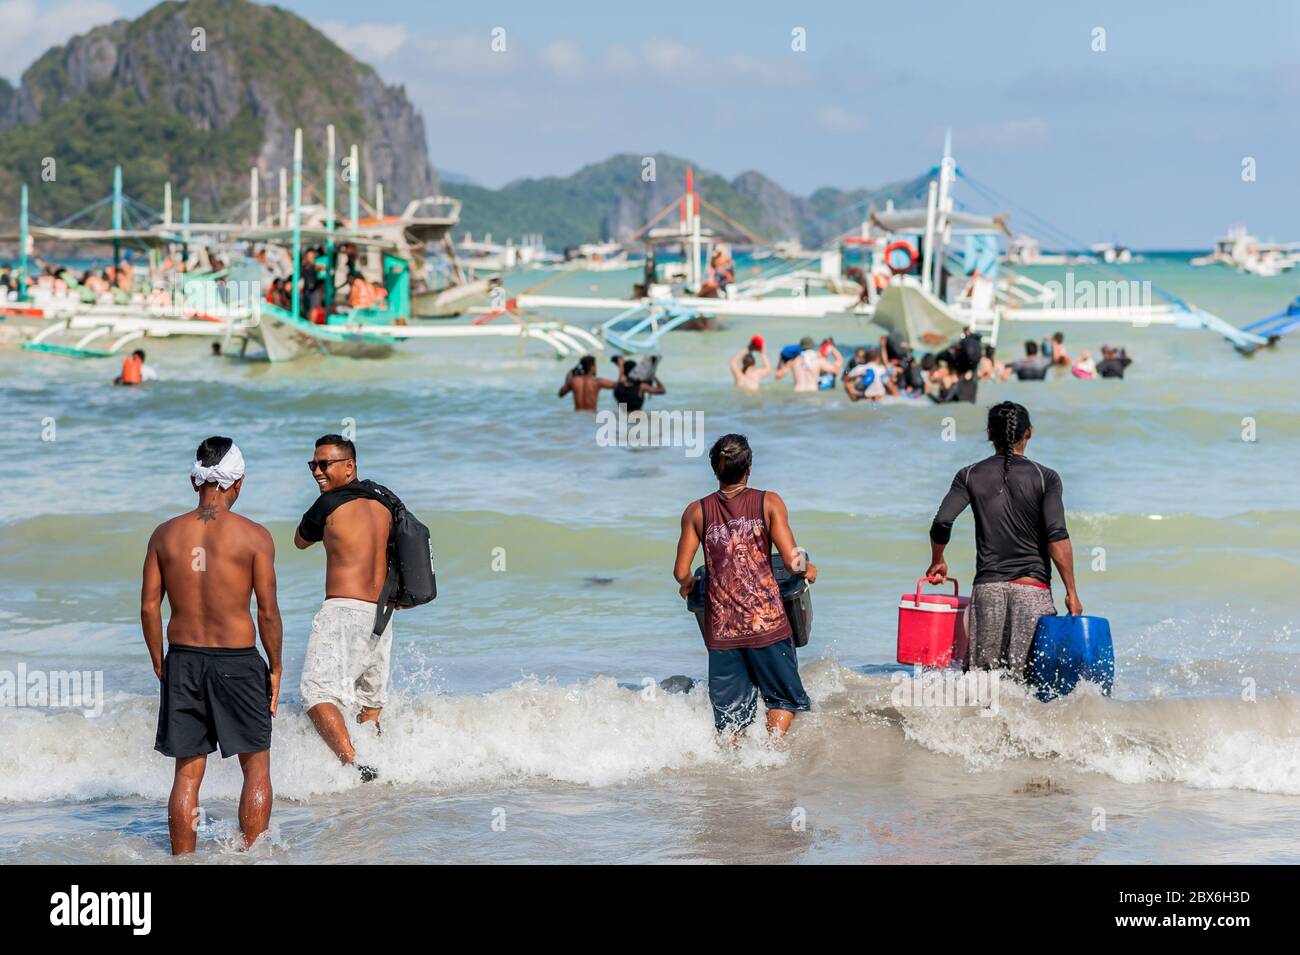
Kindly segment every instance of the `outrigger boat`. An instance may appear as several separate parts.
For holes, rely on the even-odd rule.
[[[952,342],[970,328],[995,347],[1004,322],[1113,323],[1201,328],[1219,333],[1244,355],[1276,341],[1277,334],[1263,334],[1255,327],[1239,328],[1144,281],[1076,281],[1069,271],[1064,282],[1041,282],[1004,268],[1001,245],[1011,238],[1007,215],[983,216],[956,207],[953,191],[958,178],[988,198],[988,190],[957,169],[948,135],[940,165],[933,168],[923,207],[871,211],[856,233],[842,237],[837,254],[825,257],[815,283],[827,294],[798,294],[815,286],[806,269],[763,278],[723,299],[705,298],[646,282],[637,289],[641,296],[630,300],[520,295],[515,301],[520,308],[589,308],[619,311],[599,329],[615,347],[650,347],[668,330],[693,326],[699,316],[812,318],[847,312],[869,320],[917,348],[934,348]],[[700,226],[698,198],[688,184],[678,241],[688,249],[685,290],[701,279],[700,251],[709,236]],[[840,276],[829,271],[848,250],[863,256],[863,265]],[[766,293],[777,290],[796,293],[772,298]],[[843,294],[846,285],[858,294]],[[1105,266],[1121,272],[1116,263]]]
[[[507,337],[543,342],[562,357],[602,348],[602,343],[586,330],[558,322],[521,321],[512,326],[460,325],[422,325],[411,322],[411,243],[435,232],[445,238],[452,216],[433,221],[413,216],[368,220],[353,218],[356,227],[334,228],[332,136],[323,227],[303,229],[302,180],[302,131],[297,129],[294,142],[293,193],[289,230],[248,231],[237,237],[246,242],[289,245],[291,268],[291,306],[288,310],[259,298],[250,303],[251,321],[228,327],[227,341],[239,344],[238,355],[245,355],[249,342],[258,344],[270,361],[281,362],[321,353],[354,358],[388,357],[397,342],[423,338]],[[359,272],[384,287],[383,303],[360,308],[333,304],[336,286],[334,249],[345,243],[356,247]],[[320,322],[304,318],[301,297],[301,271],[305,244],[319,244],[327,249],[323,278],[325,297]],[[351,204],[354,214],[358,204],[356,176],[352,178]]]
[[[733,247],[767,245],[763,240],[702,199],[694,186],[692,169],[687,171],[685,192],[658,211],[641,229],[621,244],[645,243],[643,273],[630,298],[601,298],[522,293],[509,300],[509,309],[594,309],[618,313],[600,326],[600,333],[613,344],[629,340],[617,330],[640,329],[631,339],[652,342],[671,329],[705,324],[719,317],[763,317],[817,318],[851,310],[859,300],[858,287],[838,276],[839,254],[815,253],[822,264],[820,271],[807,268],[804,261],[775,273],[730,284],[724,291],[710,279],[708,264],[716,247],[724,242]],[[675,226],[662,224],[676,209],[680,218]],[[604,253],[619,243],[601,244]]]
[[[561,357],[604,348],[589,331],[559,322],[522,320],[508,326],[451,325],[427,326],[413,322],[412,267],[424,245],[439,237],[450,248],[450,229],[458,220],[459,200],[445,200],[449,211],[436,211],[444,196],[415,201],[399,217],[383,217],[381,186],[373,218],[362,219],[356,177],[352,179],[350,218],[339,224],[334,209],[334,135],[330,126],[325,201],[321,206],[303,206],[301,130],[295,133],[292,210],[287,199],[287,176],[281,175],[279,226],[261,223],[258,172],[253,169],[247,222],[190,223],[187,200],[182,224],[171,223],[169,187],[162,221],[125,229],[124,212],[133,201],[122,194],[120,168],[115,175],[113,228],[96,230],[30,226],[25,185],[17,240],[21,250],[16,299],[0,303],[0,316],[33,337],[23,347],[33,351],[88,358],[103,358],[144,337],[197,336],[225,340],[225,354],[245,356],[250,342],[260,346],[270,361],[287,361],[316,352],[362,358],[388,356],[397,342],[418,338],[507,337],[543,343]],[[201,265],[209,247],[222,249],[229,268],[209,273],[153,274],[152,289],[123,291],[85,302],[76,289],[59,294],[30,282],[29,254],[35,239],[83,243],[112,242],[116,276],[120,272],[122,243],[136,241],[155,251],[174,245],[183,249],[179,260],[189,267],[192,245]],[[327,273],[325,285],[328,310],[320,324],[303,317],[299,283],[304,242],[323,243],[331,268],[339,243],[356,245],[361,271],[386,292],[382,305],[353,309],[332,301],[337,289],[334,274]],[[293,301],[289,310],[267,301],[261,291],[275,273],[292,275]],[[170,282],[166,302],[153,294]],[[257,246],[257,258],[245,254]]]
[[[16,240],[20,250],[16,293],[0,303],[0,319],[28,340],[23,349],[77,357],[106,357],[144,336],[167,337],[178,335],[213,337],[222,335],[226,326],[247,322],[249,311],[226,299],[222,286],[225,272],[211,267],[200,246],[194,260],[195,270],[180,271],[160,261],[162,251],[173,248],[187,250],[192,240],[185,222],[178,227],[170,221],[170,190],[165,197],[164,221],[155,224],[127,223],[127,212],[150,214],[150,210],[123,194],[121,168],[117,167],[111,196],[72,216],[62,224],[50,226],[30,223],[27,186],[21,187],[21,208],[18,233],[0,236],[0,240]],[[30,260],[37,242],[69,244],[79,248],[112,245],[112,285],[101,290],[79,284],[68,269],[60,275],[45,273],[31,280]],[[109,228],[74,227],[66,225],[111,202],[112,222]],[[126,244],[144,248],[148,254],[148,267],[137,272],[123,254]],[[191,260],[186,250],[180,260],[187,263]],[[124,281],[143,276],[144,283]]]
[[[1065,274],[1065,282],[1040,282],[1003,267],[999,244],[1009,238],[1008,215],[981,216],[955,208],[954,187],[958,178],[994,202],[998,198],[959,170],[952,155],[950,135],[945,141],[944,155],[929,186],[925,208],[871,214],[862,234],[874,242],[873,274],[889,271],[888,284],[873,302],[875,282],[868,283],[865,302],[856,311],[890,332],[899,334],[914,347],[933,347],[953,341],[970,328],[988,344],[996,346],[1003,323],[1121,323],[1136,326],[1167,325],[1216,331],[1243,354],[1272,343],[1271,338],[1237,327],[1146,282],[1106,280],[1076,281],[1073,271]],[[908,258],[900,265],[896,259],[900,251]],[[1152,301],[1152,292],[1164,301]]]
[[[1226,235],[1216,240],[1214,249],[1209,255],[1192,258],[1188,264],[1198,267],[1215,264],[1222,264],[1243,273],[1265,277],[1273,277],[1293,268],[1300,260],[1300,243],[1284,243],[1262,242],[1248,233],[1244,224],[1230,227]]]

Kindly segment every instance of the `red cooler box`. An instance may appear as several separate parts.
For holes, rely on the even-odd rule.
[[[934,594],[921,594],[921,588],[927,581],[923,577],[917,584],[915,593],[902,595],[899,606],[898,623],[897,659],[899,663],[935,667],[946,667],[955,661],[964,666],[968,649],[967,616],[966,611],[971,598],[959,595],[957,580],[947,578],[954,586],[954,595]]]

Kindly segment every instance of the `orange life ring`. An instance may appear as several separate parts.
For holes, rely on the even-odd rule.
[[[898,239],[886,246],[883,254],[885,263],[894,275],[908,273],[914,269],[919,259],[919,254],[916,248],[904,239]],[[907,251],[910,260],[905,268],[896,268],[890,260],[893,253],[901,250]]]

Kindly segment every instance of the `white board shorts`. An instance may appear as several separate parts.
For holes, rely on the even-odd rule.
[[[308,710],[323,702],[329,702],[346,711],[356,707],[382,708],[387,700],[392,639],[392,619],[381,636],[374,636],[376,603],[350,598],[327,598],[314,618],[305,656],[300,686],[303,709]]]

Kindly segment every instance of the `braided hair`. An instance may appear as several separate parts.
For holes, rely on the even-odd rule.
[[[1006,486],[1010,466],[1014,456],[1014,446],[1018,444],[1030,427],[1030,418],[1027,409],[1022,405],[1005,400],[989,409],[987,428],[989,439],[1003,456],[1003,481]]]
[[[722,484],[733,484],[741,481],[750,469],[752,461],[752,451],[744,435],[732,433],[721,436],[710,449],[710,462],[717,477]]]

